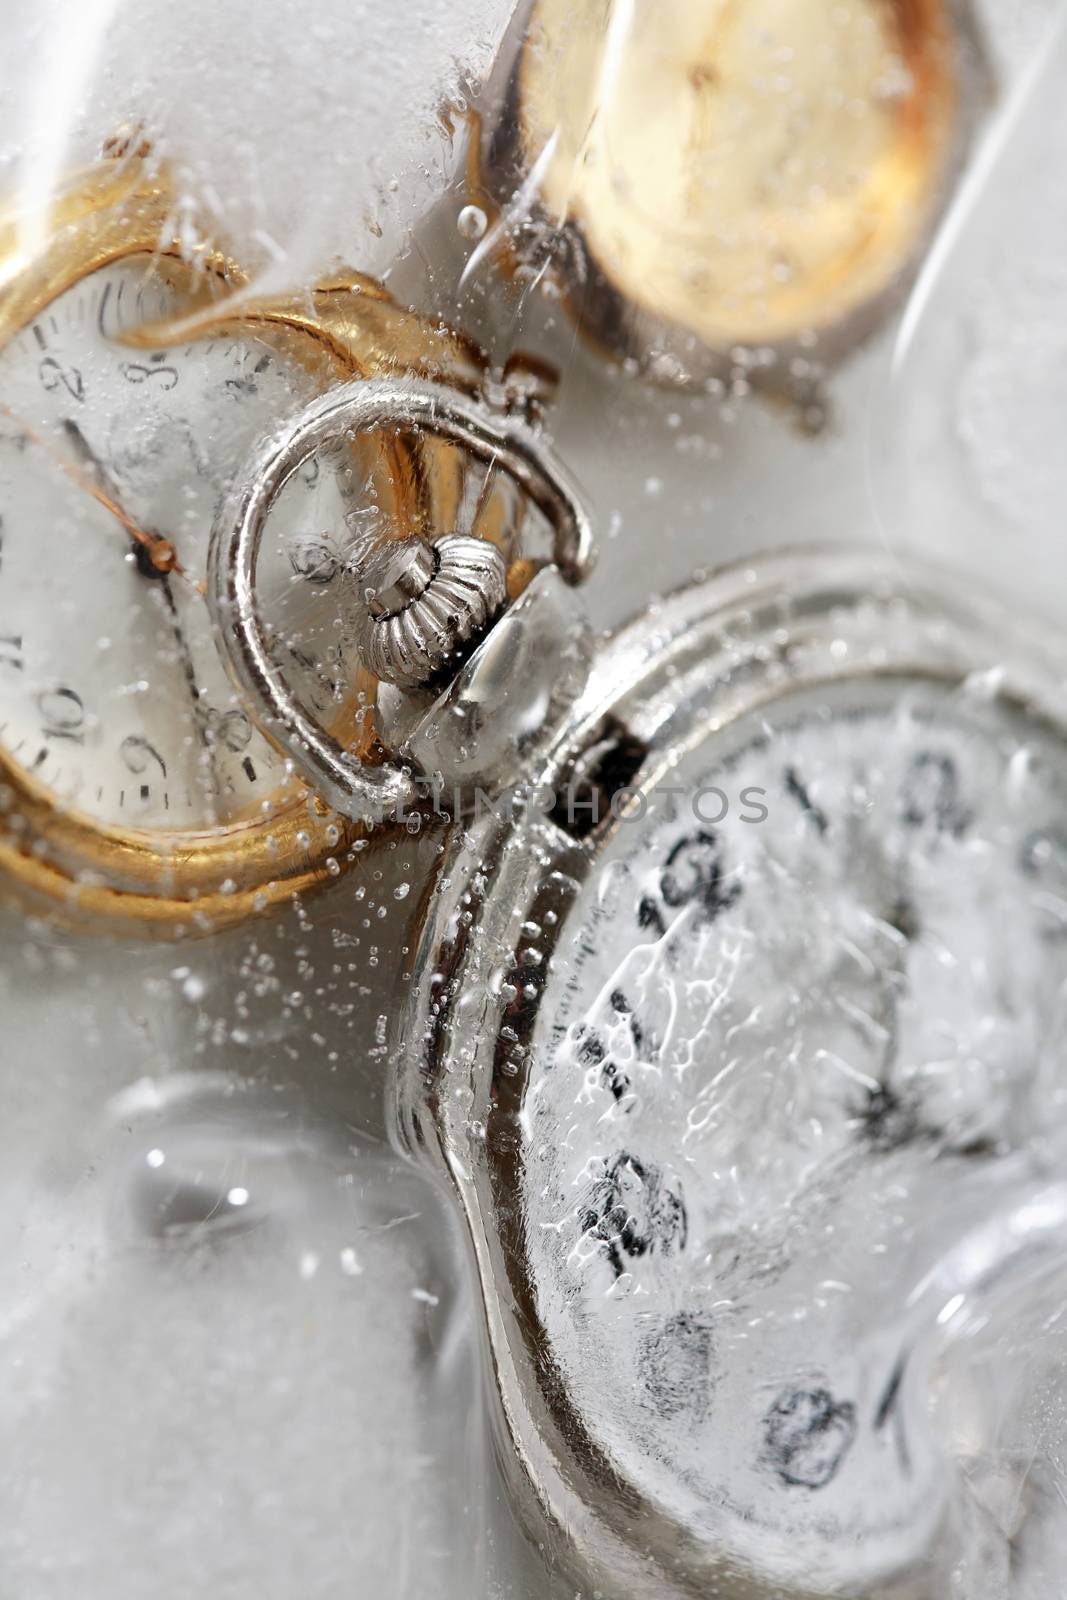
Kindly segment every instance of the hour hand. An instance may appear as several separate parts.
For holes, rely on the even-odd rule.
[[[78,423],[73,418],[63,418],[62,423],[63,431],[85,465],[91,468],[98,483],[116,503],[120,502],[121,494],[108,468],[96,453]]]
[[[107,468],[93,450],[78,424],[73,419],[64,418],[62,424],[64,432],[85,464],[91,469],[95,482],[89,483],[78,470],[72,468],[59,458],[55,458],[66,474],[110,511],[131,536],[140,558],[139,564],[148,576],[158,576],[176,572],[181,576],[184,572],[171,541],[155,533],[146,531],[131,519],[121,506],[120,493]],[[31,432],[30,437],[47,450],[45,443]]]

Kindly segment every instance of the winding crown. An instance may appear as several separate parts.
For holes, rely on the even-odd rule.
[[[376,549],[358,570],[363,611],[356,621],[357,644],[365,665],[381,679],[404,689],[427,685],[457,663],[457,658],[484,634],[506,600],[506,568],[498,549],[486,540],[460,535],[447,535],[430,545],[416,537],[391,542]]]

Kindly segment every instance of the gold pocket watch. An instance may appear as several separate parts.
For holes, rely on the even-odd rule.
[[[727,0],[674,0],[630,6],[599,0],[577,11],[565,0],[530,0],[503,53],[474,178],[497,211],[514,270],[542,271],[548,254],[580,329],[615,357],[636,359],[651,375],[667,380],[701,379],[729,368],[738,350],[755,352],[746,365],[772,385],[789,384],[788,359],[835,360],[870,329],[919,251],[942,206],[984,78],[977,44],[963,11],[950,0],[761,0],[736,6]]]
[[[177,934],[226,925],[330,879],[354,859],[363,830],[328,813],[236,703],[220,663],[203,594],[210,524],[233,467],[280,417],[337,379],[389,370],[439,376],[468,393],[484,379],[485,360],[467,339],[404,310],[371,280],[349,274],[298,297],[228,301],[247,281],[235,261],[181,225],[165,179],[128,143],[70,185],[49,214],[45,247],[22,258],[27,233],[17,220],[0,226],[0,874],[5,895],[31,911],[97,927]],[[518,502],[505,486],[471,485],[461,452],[393,435],[315,456],[288,484],[264,561],[264,580],[277,604],[277,632],[311,704],[353,747],[366,753],[374,732],[360,711],[362,680],[341,624],[348,548],[372,528],[385,538],[467,513],[483,533],[503,539]]]

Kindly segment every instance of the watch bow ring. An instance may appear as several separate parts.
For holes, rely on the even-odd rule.
[[[258,709],[263,725],[281,739],[302,773],[341,813],[373,818],[392,813],[416,797],[410,780],[393,766],[374,766],[351,756],[288,689],[272,648],[257,596],[257,562],[266,521],[274,499],[304,460],[329,440],[393,428],[431,433],[463,447],[476,458],[507,471],[554,527],[553,566],[571,587],[584,579],[593,561],[593,531],[579,494],[528,427],[514,416],[497,416],[452,389],[416,380],[377,380],[341,386],[306,408],[299,418],[268,441],[216,521],[210,566],[211,596],[235,676]],[[456,648],[500,609],[505,579],[488,552],[479,556],[477,540],[444,539],[431,551],[415,539],[397,551],[386,545],[370,553],[363,589],[368,611],[362,620],[368,665],[392,670],[393,681],[415,684],[446,664]],[[393,635],[393,653],[378,644],[374,622],[400,616],[414,606],[427,610],[432,636],[412,639],[405,657],[402,635]],[[425,674],[411,670],[412,652],[424,654]]]

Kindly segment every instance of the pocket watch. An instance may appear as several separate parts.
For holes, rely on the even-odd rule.
[[[550,260],[580,328],[616,359],[631,359],[660,380],[705,380],[740,366],[756,380],[785,388],[815,361],[825,367],[873,327],[920,249],[945,201],[974,110],[986,91],[981,58],[965,9],[948,0],[860,0],[845,7],[828,0],[764,0],[738,7],[727,0],[679,0],[633,6],[598,0],[578,15],[566,0],[532,0],[516,19],[502,54],[475,163],[475,185],[498,219],[482,250],[503,244],[514,272],[541,275]]]
[[[856,549],[803,549],[700,577],[593,650],[576,594],[592,558],[591,525],[571,481],[526,426],[435,385],[371,380],[317,398],[256,454],[222,507],[213,537],[211,604],[247,710],[342,813],[426,828],[440,862],[422,890],[409,986],[398,997],[393,1041],[397,1139],[450,1193],[465,1222],[515,1494],[525,1519],[591,1589],[614,1596],[914,1593],[893,1585],[951,1560],[952,1490],[923,1402],[933,1341],[983,1260],[964,1244],[990,1206],[997,1172],[1042,1124],[1067,972],[1067,755],[1061,647],[951,579]],[[272,646],[256,581],[257,552],[280,488],[325,442],[387,427],[439,434],[511,472],[555,527],[555,546],[512,599],[497,556],[453,532],[373,548],[360,559],[355,637],[377,679],[379,746],[371,760],[353,758],[316,719]]]
[[[444,377],[462,392],[485,378],[485,360],[470,340],[402,309],[372,280],[349,273],[299,297],[253,298],[239,266],[180,220],[169,184],[128,141],[98,167],[70,183],[47,219],[46,243],[35,253],[18,218],[5,224],[0,251],[0,886],[24,908],[90,926],[175,933],[221,926],[330,880],[355,859],[363,831],[317,802],[237,703],[220,663],[203,594],[210,523],[234,465],[281,415],[337,379],[389,369]],[[463,518],[503,541],[522,510],[510,484],[472,480],[467,459],[450,446],[393,435],[321,452],[296,473],[277,506],[262,576],[279,638],[299,630],[303,644],[291,662],[319,715],[358,749],[374,738],[361,708],[366,690],[341,625],[349,552],[372,525],[403,535],[424,522]]]

